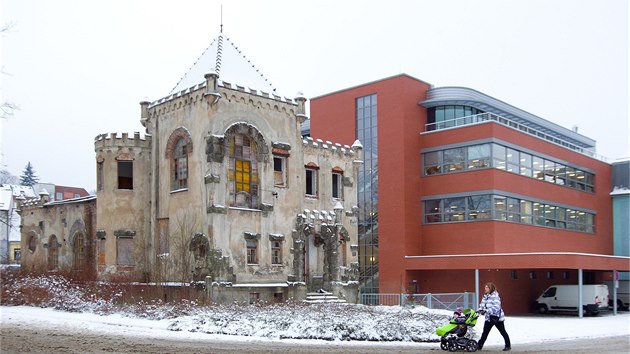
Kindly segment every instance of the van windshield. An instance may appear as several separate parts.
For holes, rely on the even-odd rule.
[[[556,288],[554,287],[550,287],[552,288],[549,288],[544,292],[543,297],[554,297],[556,293]]]

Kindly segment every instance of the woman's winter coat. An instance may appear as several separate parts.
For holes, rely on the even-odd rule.
[[[505,320],[505,315],[502,309],[501,304],[501,300],[497,291],[491,292],[493,293],[483,295],[481,303],[478,309],[485,313],[485,320],[490,321],[494,320],[503,321]]]

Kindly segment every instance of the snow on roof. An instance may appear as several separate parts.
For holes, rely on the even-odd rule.
[[[193,65],[184,75],[170,93],[173,94],[205,82],[205,74],[213,72],[217,73],[222,81],[228,82],[244,87],[269,93],[274,93],[275,90],[271,84],[231,41],[221,32],[218,37],[214,39],[210,45],[201,55]]]
[[[630,189],[629,189],[625,187],[621,187],[615,186],[610,194],[612,196],[621,195],[625,195],[630,194]]]
[[[14,197],[17,197],[21,195],[27,198],[34,198],[38,196],[35,193],[34,188],[31,186],[15,185],[4,185],[2,188],[7,187],[11,189]]]
[[[11,206],[12,194],[11,189],[3,186],[0,190],[0,210],[5,210],[3,211],[9,210],[10,206]]]

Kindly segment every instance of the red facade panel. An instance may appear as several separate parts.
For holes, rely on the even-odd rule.
[[[481,281],[497,281],[505,286],[503,293],[514,297],[515,304],[507,307],[525,313],[531,297],[548,284],[544,279],[525,285],[529,269],[570,272],[574,278],[566,282],[576,283],[576,269],[613,269],[621,261],[605,258],[531,255],[536,252],[567,252],[606,255],[612,254],[612,204],[610,199],[612,166],[606,163],[539,138],[494,122],[488,122],[426,133],[427,110],[418,103],[426,99],[430,85],[405,75],[401,75],[315,98],[311,102],[311,137],[351,144],[356,140],[356,98],[376,94],[378,101],[378,177],[379,291],[383,293],[398,293],[408,291],[414,283],[419,292],[459,292],[464,288],[474,291],[473,269],[483,269]],[[421,151],[453,144],[466,144],[477,140],[503,142],[594,173],[595,177],[595,192],[582,191],[493,168],[439,175],[423,176]],[[470,221],[436,224],[423,224],[423,198],[481,191],[495,191],[556,205],[563,205],[593,211],[595,228],[593,233],[496,220]],[[405,256],[497,254],[530,253],[519,258],[445,257],[427,260],[409,259]],[[511,268],[521,272],[520,280],[512,279]],[[514,289],[518,285],[524,289],[521,295]]]

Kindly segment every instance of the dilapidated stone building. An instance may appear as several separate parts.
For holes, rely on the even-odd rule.
[[[304,97],[289,98],[278,95],[269,83],[222,32],[211,44],[168,95],[158,100],[140,102],[140,122],[147,130],[142,134],[102,134],[95,138],[97,189],[96,212],[88,218],[95,226],[84,221],[88,257],[98,278],[159,282],[205,282],[210,296],[217,301],[283,300],[289,298],[303,298],[308,290],[324,289],[355,302],[357,294],[357,169],[361,163],[362,146],[358,141],[350,146],[301,137],[300,126],[307,118]],[[34,234],[41,244],[54,233],[51,229],[39,230],[34,223],[23,230],[23,241]],[[73,252],[60,252],[58,266],[72,264]],[[43,256],[22,258],[28,267],[51,259]],[[83,203],[85,211],[92,210],[91,203]]]

